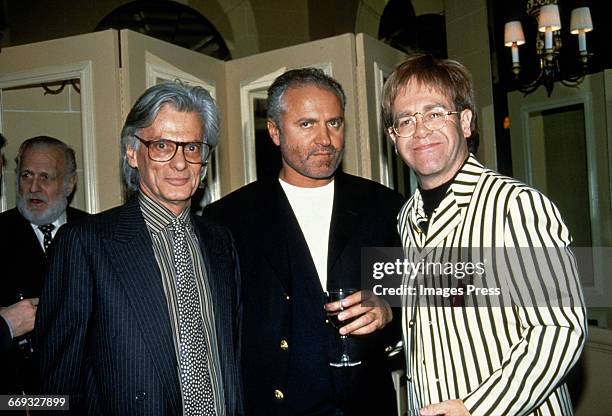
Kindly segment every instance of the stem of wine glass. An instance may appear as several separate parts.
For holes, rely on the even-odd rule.
[[[348,354],[347,342],[346,341],[348,336],[346,335],[341,335],[342,347],[342,351],[341,362],[344,363],[348,364],[350,360]]]

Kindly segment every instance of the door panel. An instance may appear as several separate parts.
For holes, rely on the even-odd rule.
[[[385,132],[382,116],[382,92],[384,83],[395,67],[406,59],[406,54],[383,43],[365,34],[358,34],[356,38],[357,62],[357,82],[359,94],[360,136],[364,138],[361,156],[362,174],[398,191],[407,197],[411,195],[416,187],[416,177],[395,152],[394,145]]]
[[[118,135],[119,123],[118,35],[115,30],[101,32],[7,48],[3,48],[0,57],[0,88],[2,94],[2,110],[0,114],[0,127],[8,141],[8,146],[4,149],[8,163],[3,178],[3,195],[0,201],[0,210],[14,207],[15,193],[14,158],[21,142],[35,135],[48,135],[55,136],[71,145],[77,154],[78,182],[72,206],[94,213],[121,203],[119,168],[119,146],[109,146]]]
[[[548,196],[558,207],[573,236],[580,268],[583,287],[588,306],[612,306],[612,281],[609,277],[609,255],[602,255],[599,248],[612,246],[612,221],[609,184],[610,166],[607,151],[609,145],[606,132],[605,93],[603,73],[588,75],[578,89],[556,85],[551,98],[547,97],[545,91],[537,91],[524,98],[519,91],[508,94],[511,125],[513,171],[517,178],[533,186]]]

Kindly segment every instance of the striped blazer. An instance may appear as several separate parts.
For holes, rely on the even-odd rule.
[[[520,182],[485,168],[471,154],[425,227],[422,222],[426,220],[421,197],[418,190],[399,212],[398,225],[407,258],[411,263],[457,261],[457,253],[492,248],[503,251],[487,269],[483,276],[498,287],[504,296],[498,303],[492,304],[489,297],[462,298],[460,304],[451,303],[451,298],[408,296],[404,297],[403,331],[407,357],[408,399],[410,411],[449,399],[461,399],[472,415],[565,415],[574,413],[564,379],[578,359],[586,338],[586,314],[574,258],[569,246],[571,238],[556,207],[544,195]],[[434,286],[441,283],[432,277],[427,283]],[[417,280],[404,279],[408,285],[417,285]],[[535,301],[530,295],[545,294]]]

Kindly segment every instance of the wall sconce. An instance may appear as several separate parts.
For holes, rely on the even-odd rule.
[[[579,7],[572,10],[570,24],[570,33],[578,36],[578,48],[580,56],[581,66],[580,74],[573,76],[562,76],[559,61],[559,56],[562,45],[561,38],[561,21],[559,13],[559,8],[555,0],[527,0],[527,14],[537,19],[538,25],[538,31],[535,42],[536,51],[539,62],[538,76],[533,80],[524,84],[519,78],[521,67],[519,57],[519,46],[525,44],[525,38],[520,21],[516,20],[505,23],[504,45],[511,48],[512,60],[512,71],[521,91],[526,95],[536,90],[539,86],[544,85],[549,97],[553,90],[555,81],[559,81],[564,85],[574,87],[578,86],[583,80],[587,72],[589,60],[592,55],[588,53],[586,43],[586,32],[593,31],[593,26],[589,7]]]

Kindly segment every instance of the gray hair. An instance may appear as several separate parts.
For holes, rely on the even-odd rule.
[[[137,150],[140,144],[139,140],[135,136],[139,131],[152,125],[159,112],[165,104],[180,112],[196,112],[201,123],[202,131],[201,140],[214,147],[218,142],[220,120],[217,106],[214,100],[203,87],[185,85],[177,81],[175,82],[165,82],[149,88],[140,96],[130,111],[127,117],[121,133],[122,159],[122,174],[128,189],[134,191],[138,189],[139,181],[139,171],[129,165],[126,155],[128,147]],[[206,169],[202,168],[201,178],[202,182],[206,174]],[[206,166],[207,160],[202,160],[203,166]]]
[[[73,149],[65,143],[58,139],[48,136],[38,136],[25,140],[20,146],[17,155],[15,158],[16,166],[15,170],[17,181],[18,183],[20,174],[23,156],[26,151],[31,148],[47,148],[54,147],[63,153],[64,157],[64,185],[67,186],[72,177],[76,176],[76,162],[75,153]]]
[[[329,91],[336,95],[341,104],[343,112],[345,110],[346,102],[346,96],[341,85],[334,79],[324,73],[321,69],[308,67],[306,68],[301,68],[288,71],[276,78],[268,90],[267,107],[267,117],[273,121],[279,129],[281,125],[280,120],[281,114],[285,112],[283,97],[286,91],[291,88],[298,88],[306,86],[315,86]]]

